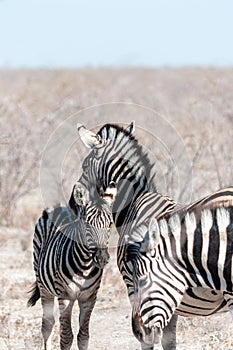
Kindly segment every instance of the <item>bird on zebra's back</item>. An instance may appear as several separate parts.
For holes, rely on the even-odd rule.
[[[182,303],[185,293],[189,288],[199,288],[206,289],[206,295],[221,295],[225,306],[233,314],[233,220],[232,187],[218,191],[214,195],[207,206],[207,196],[202,210],[198,204],[189,206],[173,213],[162,219],[148,218],[149,222],[131,232],[128,238],[127,258],[132,264],[133,276],[135,288],[134,298],[132,300],[132,322],[133,332],[140,342],[147,345],[149,349],[153,349],[153,344],[160,344],[163,330],[169,322],[174,313],[184,316]],[[229,194],[229,201],[225,200],[223,206],[217,206],[213,199],[219,193]]]
[[[53,311],[54,307],[54,298],[58,297],[60,316],[60,349],[67,350],[71,348],[73,340],[73,334],[71,324],[71,319],[73,304],[77,299],[79,304],[79,328],[77,340],[79,350],[88,350],[89,320],[96,301],[97,293],[100,285],[104,267],[109,260],[108,245],[112,215],[110,209],[111,203],[108,194],[106,200],[104,195],[97,201],[88,201],[82,184],[76,183],[74,188],[75,200],[68,206],[59,206],[50,211],[45,210],[35,226],[33,245],[34,268],[36,280],[31,291],[31,296],[28,302],[28,306],[33,306],[40,297],[43,311],[42,324],[42,333],[45,350],[52,349],[51,340],[53,327],[55,322]],[[112,199],[114,201],[114,190]]]
[[[113,220],[119,234],[118,250],[117,254],[118,266],[121,274],[128,290],[129,298],[133,298],[134,292],[134,285],[131,264],[125,260],[125,238],[128,234],[128,232],[134,225],[136,221],[138,225],[145,222],[146,217],[152,217],[161,218],[171,211],[176,207],[176,203],[168,197],[158,193],[154,184],[154,179],[152,169],[153,165],[150,161],[146,153],[133,135],[136,123],[132,122],[127,128],[114,124],[107,124],[101,127],[97,133],[86,129],[84,125],[78,124],[78,132],[81,140],[87,148],[91,149],[89,153],[82,163],[83,172],[79,180],[90,194],[91,198],[98,196],[107,188],[112,181],[116,184],[117,194],[112,207],[113,216]],[[200,287],[194,287],[188,289],[185,293],[182,302],[182,313],[188,316],[192,316],[194,312],[199,315],[206,315],[224,310],[225,306],[225,300],[220,292],[213,292],[206,293],[207,289]],[[163,350],[176,350],[176,329],[177,315],[174,314],[170,322],[163,332]],[[218,200],[220,201],[221,193]]]

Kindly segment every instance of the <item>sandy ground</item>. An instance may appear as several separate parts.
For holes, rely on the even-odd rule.
[[[41,316],[41,307],[39,302],[35,307],[29,309],[26,307],[27,297],[26,292],[34,278],[32,267],[31,247],[32,234],[22,230],[1,228],[0,231],[1,253],[0,268],[1,290],[0,301],[1,299],[0,314],[1,325],[0,332],[0,349],[41,349],[41,336],[40,332]],[[118,272],[116,265],[114,248],[112,249],[110,262],[106,268],[98,298],[91,320],[91,327],[90,350],[114,350],[118,349],[139,350],[140,346],[138,342],[134,337],[131,330],[131,312],[125,289]],[[232,334],[233,328],[232,322],[229,314],[224,314],[207,318],[180,318],[178,328],[178,350],[194,349],[199,350],[222,349],[226,350],[233,348]],[[59,349],[59,326],[57,321],[54,331],[53,342],[53,349]],[[78,325],[78,306],[75,304],[73,315],[73,326],[75,335]],[[58,321],[58,312],[56,306],[55,314]],[[75,341],[72,348],[76,348]]]

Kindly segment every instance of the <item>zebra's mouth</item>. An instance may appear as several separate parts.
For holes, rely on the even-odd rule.
[[[107,248],[97,248],[93,254],[92,253],[94,265],[99,268],[102,269],[103,269],[108,262],[109,262],[110,256]]]
[[[162,332],[161,328],[159,326],[155,325],[151,327],[145,326],[143,323],[141,315],[137,312],[133,312],[132,317],[132,326],[133,332],[135,336],[142,344],[151,345],[151,346],[155,345],[159,345],[161,344]]]

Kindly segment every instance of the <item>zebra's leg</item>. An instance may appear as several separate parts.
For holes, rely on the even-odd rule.
[[[163,331],[162,344],[164,350],[175,350],[176,348],[176,328],[178,317],[177,315],[173,314],[171,319],[167,326],[165,327]]]
[[[72,310],[74,302],[74,301],[63,299],[59,297],[58,299],[59,303],[60,319],[59,317],[60,323],[60,346],[61,350],[68,350],[71,348],[73,340],[73,334],[71,326],[71,322]]]
[[[80,350],[86,350],[88,349],[89,335],[89,325],[90,317],[94,307],[96,300],[98,288],[94,291],[94,292],[89,298],[88,300],[78,300],[79,304],[80,311],[79,318],[79,330],[77,338],[78,348]]]
[[[41,298],[41,302],[43,311],[42,324],[42,333],[44,344],[44,349],[46,350],[50,350],[52,349],[51,344],[52,332],[55,321],[53,312],[54,310],[54,296],[53,296],[45,291],[41,290],[40,289]]]

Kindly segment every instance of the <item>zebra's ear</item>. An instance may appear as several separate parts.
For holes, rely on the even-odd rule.
[[[156,219],[154,218],[152,218],[149,223],[149,228],[142,242],[140,250],[142,252],[147,252],[152,254],[156,246],[158,245],[160,237],[160,232],[158,223]]]
[[[89,130],[86,129],[83,125],[78,123],[77,126],[78,132],[82,141],[87,148],[93,148],[99,146],[97,145],[101,145],[102,141],[101,137],[98,135]]]
[[[135,121],[133,120],[126,128],[125,130],[129,132],[130,136],[131,135],[134,133],[135,129]]]
[[[81,183],[78,182],[77,181],[73,187],[70,199],[69,200],[69,206],[74,212],[77,215],[80,210],[81,207],[84,208],[88,202],[89,200],[89,193],[87,190]]]

